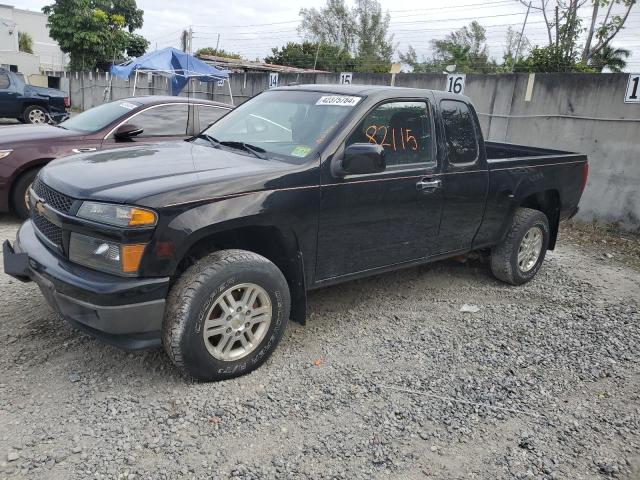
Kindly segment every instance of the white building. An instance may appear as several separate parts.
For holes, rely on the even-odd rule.
[[[28,76],[40,74],[44,71],[61,71],[68,60],[67,56],[61,51],[57,42],[50,38],[47,26],[47,16],[41,12],[19,9],[9,5],[0,4],[0,66],[17,70]],[[33,40],[33,54],[20,52],[18,46],[18,32],[23,32],[29,34]]]

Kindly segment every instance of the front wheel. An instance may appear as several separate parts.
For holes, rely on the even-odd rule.
[[[14,211],[20,219],[24,220],[29,217],[29,190],[40,169],[32,169],[22,174],[15,182],[12,191],[12,203]]]
[[[280,270],[269,260],[257,254],[241,250],[222,250],[203,258],[185,271],[170,291],[163,326],[163,344],[166,352],[180,371],[199,380],[210,381],[229,379],[248,373],[261,365],[273,352],[283,335],[290,314],[290,295],[286,279]]]
[[[515,285],[521,285],[531,280],[536,274],[543,263],[548,246],[550,237],[548,220],[545,214],[537,210],[526,208],[520,208],[515,212],[510,229],[502,243],[492,249],[491,254],[491,270],[495,277],[505,282]]]

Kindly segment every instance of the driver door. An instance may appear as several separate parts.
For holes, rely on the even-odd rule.
[[[354,143],[374,143],[384,146],[387,168],[383,173],[350,175],[340,178],[333,176],[328,162],[323,166],[316,269],[316,281],[320,282],[426,258],[435,248],[438,234],[442,204],[442,192],[438,185],[432,115],[429,104],[425,99],[391,101],[380,104],[370,111],[346,140],[344,147]],[[434,188],[426,188],[430,183]]]

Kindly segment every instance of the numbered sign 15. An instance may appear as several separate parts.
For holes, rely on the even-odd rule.
[[[278,86],[279,76],[279,74],[277,73],[270,73],[269,76],[269,88],[274,88]]]
[[[464,91],[466,75],[464,74],[448,74],[446,82],[446,91],[451,93],[458,94],[464,94]]]
[[[340,75],[340,84],[343,85],[350,85],[352,82],[352,73],[350,72],[342,72]]]
[[[640,103],[640,73],[633,73],[629,75],[629,76],[624,103]]]

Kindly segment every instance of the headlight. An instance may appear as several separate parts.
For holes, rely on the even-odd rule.
[[[96,202],[83,202],[76,215],[81,218],[92,220],[102,223],[122,227],[139,227],[154,226],[157,221],[157,216],[155,212],[144,208]]]
[[[69,256],[70,260],[76,263],[101,271],[121,275],[132,276],[136,275],[146,244],[120,244],[95,238],[72,232],[70,237]]]
[[[4,158],[8,156],[12,153],[13,150],[12,149],[9,149],[5,150],[0,150],[0,159]]]

